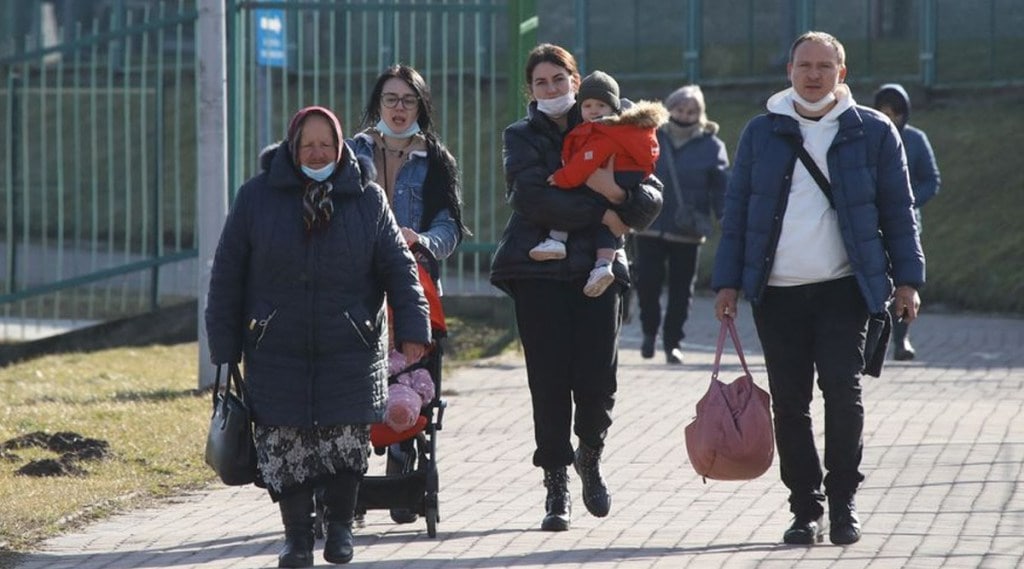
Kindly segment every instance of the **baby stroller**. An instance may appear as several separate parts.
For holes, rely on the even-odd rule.
[[[441,398],[443,347],[441,340],[447,336],[446,322],[437,287],[440,269],[439,263],[429,250],[418,244],[411,247],[419,268],[419,280],[429,304],[431,332],[431,345],[423,360],[389,371],[389,387],[400,381],[401,377],[423,368],[428,372],[433,384],[432,397],[424,403],[413,427],[399,433],[384,423],[371,425],[371,444],[377,456],[386,455],[385,475],[366,475],[360,485],[356,508],[357,521],[369,510],[389,509],[395,522],[410,523],[421,517],[425,520],[429,538],[436,537],[436,525],[440,519],[438,505],[439,480],[436,460],[437,432],[441,430],[446,401]],[[323,501],[317,498],[315,531],[317,538],[322,538],[324,530]]]

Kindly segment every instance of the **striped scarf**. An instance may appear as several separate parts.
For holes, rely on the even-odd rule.
[[[306,230],[310,232],[319,227],[326,227],[332,217],[334,206],[331,197],[334,185],[330,182],[310,182],[305,189],[302,200],[303,214]]]

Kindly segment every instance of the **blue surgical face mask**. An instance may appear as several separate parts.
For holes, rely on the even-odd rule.
[[[408,138],[420,132],[420,127],[418,122],[414,122],[408,129],[400,133],[393,131],[382,118],[376,125],[377,130],[381,132],[384,136],[401,139]]]
[[[308,177],[318,182],[322,182],[329,178],[334,171],[336,166],[336,163],[330,163],[323,167],[316,170],[305,165],[301,165],[302,172]]]

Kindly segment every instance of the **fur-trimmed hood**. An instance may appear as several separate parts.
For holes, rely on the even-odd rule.
[[[653,129],[657,128],[668,121],[669,113],[661,103],[654,101],[640,100],[635,103],[623,98],[622,103],[623,110],[620,114],[607,116],[595,121],[612,126],[622,125]]]

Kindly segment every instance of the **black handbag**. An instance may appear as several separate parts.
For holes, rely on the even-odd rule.
[[[217,474],[223,483],[231,486],[246,485],[257,481],[258,477],[256,450],[252,432],[252,426],[250,410],[245,398],[244,382],[237,364],[228,364],[228,377],[224,392],[220,392],[221,366],[218,365],[213,393],[213,412],[210,422],[205,451],[205,461]]]

